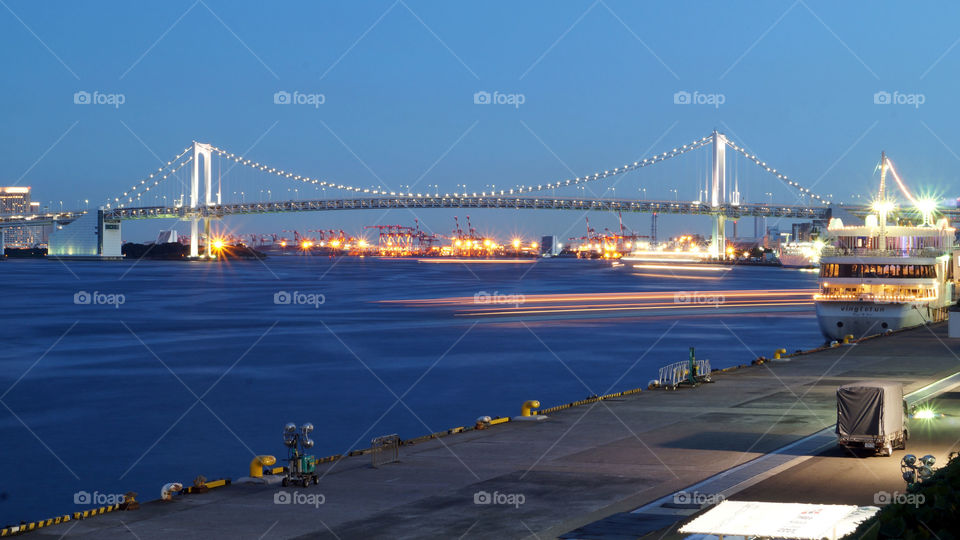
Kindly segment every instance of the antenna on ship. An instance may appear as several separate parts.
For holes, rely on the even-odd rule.
[[[886,201],[885,186],[886,174],[888,165],[884,150],[881,153],[881,172],[879,193],[875,206],[878,215],[879,227],[878,244],[877,249],[886,250],[886,235],[887,213],[893,206]]]
[[[881,151],[881,172],[879,194],[878,201],[885,201],[885,181],[887,166],[885,151]]]

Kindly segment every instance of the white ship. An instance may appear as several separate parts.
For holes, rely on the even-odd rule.
[[[863,226],[844,226],[840,219],[831,219],[827,230],[836,239],[833,246],[825,248],[821,254],[819,292],[814,298],[821,332],[829,339],[838,340],[847,335],[861,337],[947,319],[947,309],[956,299],[955,282],[958,272],[954,243],[956,231],[945,218],[933,223],[934,201],[914,201],[923,218],[923,224],[918,226],[887,225],[887,215],[895,209],[894,201],[886,198],[884,190],[887,170],[897,175],[884,155],[881,162],[880,195],[873,205],[875,213],[867,216]]]
[[[819,261],[821,252],[825,246],[824,241],[819,240],[811,242],[790,242],[782,246],[778,258],[784,268],[815,268],[819,266]]]

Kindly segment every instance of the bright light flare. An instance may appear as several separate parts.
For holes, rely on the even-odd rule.
[[[896,203],[891,200],[877,200],[872,203],[872,207],[874,211],[879,212],[885,213],[889,213],[896,209]]]
[[[925,214],[929,213],[933,213],[937,209],[938,203],[935,199],[921,199],[916,202],[916,207],[920,212]]]
[[[212,244],[213,249],[219,251],[223,249],[225,244],[223,240],[218,238],[213,241]]]
[[[933,409],[929,408],[918,409],[913,415],[913,418],[917,419],[930,420],[935,418],[939,416]]]

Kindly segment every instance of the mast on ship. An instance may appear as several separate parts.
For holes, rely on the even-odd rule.
[[[887,161],[884,150],[881,153],[881,172],[879,193],[876,205],[878,213],[879,229],[878,244],[877,248],[884,251],[886,243],[886,234],[887,214],[889,207],[886,199],[885,188],[885,183],[887,168]]]

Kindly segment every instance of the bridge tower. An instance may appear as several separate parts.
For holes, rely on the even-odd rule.
[[[726,204],[726,177],[725,151],[727,144],[726,137],[714,129],[713,136],[713,160],[711,194],[710,199],[711,208],[716,209]],[[710,251],[712,255],[723,258],[726,250],[725,239],[725,217],[719,213],[714,216],[714,224]]]
[[[194,141],[192,151],[192,165],[190,195],[190,210],[189,217],[191,225],[190,244],[190,258],[199,258],[199,223],[202,219],[204,223],[205,234],[208,239],[205,256],[211,257],[211,247],[209,239],[210,227],[210,217],[203,218],[200,209],[213,205],[212,192],[212,168],[211,164],[212,152],[210,145]],[[203,179],[204,201],[201,205],[200,196],[200,157],[203,157]]]

